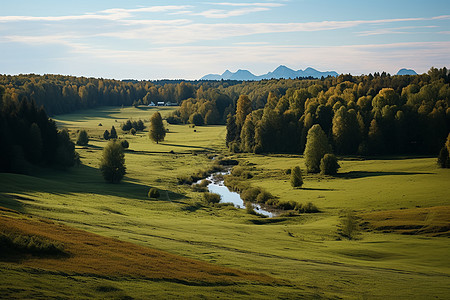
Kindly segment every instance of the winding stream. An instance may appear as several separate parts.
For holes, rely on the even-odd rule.
[[[206,179],[211,182],[207,187],[209,192],[218,194],[222,197],[220,203],[231,203],[238,208],[245,209],[245,205],[239,194],[235,192],[230,191],[224,184],[224,180],[223,180],[221,175],[226,175],[230,172],[223,173],[225,172],[218,172],[220,173],[215,173],[211,175]],[[259,204],[252,203],[254,210],[258,213],[264,215],[268,217],[275,217],[275,214],[262,208]]]

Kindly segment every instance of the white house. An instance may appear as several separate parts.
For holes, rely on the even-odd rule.
[[[148,106],[156,106],[154,102],[150,102],[152,103],[148,104]]]

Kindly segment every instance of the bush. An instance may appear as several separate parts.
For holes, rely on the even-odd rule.
[[[261,191],[256,198],[256,202],[261,203],[265,203],[270,199],[274,197],[268,192],[266,191]]]
[[[258,196],[261,192],[261,189],[257,187],[251,187],[246,189],[242,192],[241,197],[245,202],[256,202]]]
[[[123,140],[122,142],[121,140],[121,145],[124,149],[128,149],[129,147],[129,142],[127,140]]]
[[[203,198],[207,203],[211,203],[215,204],[220,202],[221,198],[221,196],[219,194],[207,192],[203,194]]]
[[[253,206],[251,202],[245,202],[246,213],[254,215],[256,215],[256,213]]]
[[[61,243],[47,239],[47,238],[34,235],[25,235],[18,233],[7,232],[3,231],[4,232],[0,232],[0,250],[1,254],[10,252],[13,253],[21,252],[24,253],[28,253],[38,255],[47,255],[51,254],[56,255],[61,254],[65,254],[64,247]]]
[[[173,115],[174,116],[170,116],[166,118],[167,123],[176,125],[177,124],[181,124],[182,122],[181,118],[177,116]]]
[[[339,231],[340,234],[350,240],[355,239],[359,231],[359,221],[355,214],[351,211],[348,211],[344,213],[344,214],[341,218],[341,225]]]
[[[334,154],[325,154],[320,163],[320,168],[321,174],[326,175],[335,175],[340,167],[340,166],[336,157]]]
[[[77,145],[84,146],[88,144],[89,140],[88,134],[86,130],[80,130],[80,133],[79,131],[76,143]]]
[[[136,134],[136,129],[132,128],[130,131],[131,134],[134,135]]]
[[[315,213],[319,212],[319,210],[313,203],[309,202],[305,205],[301,204],[297,204],[294,209],[300,213]]]
[[[291,175],[291,183],[292,187],[297,188],[295,187],[300,187],[303,185],[303,181],[301,173],[301,171],[300,167],[297,166],[293,168]]]
[[[148,197],[151,198],[155,198],[155,199],[160,197],[160,193],[158,189],[156,188],[151,188],[148,193]]]

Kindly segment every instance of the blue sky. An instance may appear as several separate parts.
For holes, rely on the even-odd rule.
[[[197,1],[140,1],[134,0],[82,1],[17,0],[0,3],[0,74],[39,73],[46,73],[108,78],[162,79],[169,78],[197,79],[208,73],[221,73],[226,70],[247,69],[257,75],[271,71],[281,64],[296,70],[311,66],[321,71],[334,70],[340,73],[365,74],[384,71],[394,74],[401,68],[413,68],[419,73],[425,72],[431,67],[450,67],[450,4],[448,0],[424,1],[411,0],[347,1],[316,0],[254,1],[211,0]]]

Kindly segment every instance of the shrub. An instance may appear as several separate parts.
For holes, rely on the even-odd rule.
[[[127,140],[123,140],[122,142],[121,140],[121,145],[124,149],[128,149],[129,147],[129,142]]]
[[[80,130],[80,132],[78,134],[77,141],[77,145],[82,146],[86,146],[89,142],[89,137],[86,130],[82,129],[84,130]]]
[[[265,203],[270,199],[274,197],[268,192],[266,191],[261,191],[256,198],[256,202],[261,203]]]
[[[258,196],[261,192],[261,189],[257,187],[251,187],[246,189],[242,192],[241,197],[245,202],[256,202],[256,200]]]
[[[181,124],[182,122],[181,118],[177,116],[173,115],[174,116],[170,116],[166,118],[167,123],[176,125],[177,124]]]
[[[325,154],[323,158],[321,159],[320,166],[321,174],[326,175],[335,175],[340,167],[337,160],[336,156],[333,154]]]
[[[251,202],[245,202],[246,213],[254,215],[256,215],[256,213],[253,206]]]
[[[148,197],[151,198],[158,198],[160,197],[160,193],[158,189],[156,188],[150,188],[150,189],[148,193]]]
[[[300,187],[303,185],[303,181],[301,173],[301,170],[299,166],[297,166],[293,168],[291,175],[291,183],[292,187],[297,188],[295,187]]]
[[[182,175],[184,176],[178,176],[177,179],[178,184],[187,184],[189,185],[193,183],[194,181],[192,177],[193,176]]]
[[[7,232],[3,231],[4,232],[0,232],[0,250],[1,254],[9,252],[14,253],[21,252],[33,254],[38,255],[61,254],[65,254],[64,247],[61,243],[47,239],[47,238],[34,235],[26,235],[18,233]]]
[[[341,225],[339,231],[340,234],[350,240],[355,239],[358,233],[359,229],[359,221],[355,214],[351,211],[348,211],[344,213],[344,214],[341,218]]]
[[[131,134],[134,135],[136,134],[136,129],[132,128],[130,131]]]
[[[207,203],[211,203],[216,204],[214,203],[219,203],[221,199],[221,196],[219,194],[207,192],[203,194],[203,198]]]
[[[298,203],[295,207],[294,209],[300,213],[315,213],[319,212],[319,210],[313,203],[309,202],[305,205]]]

